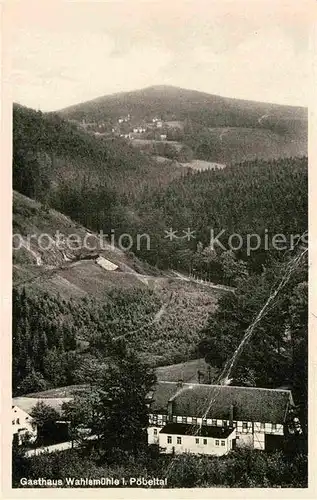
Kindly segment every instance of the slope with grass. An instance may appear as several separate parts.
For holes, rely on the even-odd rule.
[[[14,366],[13,370],[14,390],[22,393],[63,385],[80,383],[81,379],[76,374],[87,356],[106,358],[110,343],[121,340],[134,349],[153,366],[187,360],[195,357],[196,346],[201,338],[200,333],[210,313],[215,310],[219,296],[223,294],[223,290],[188,280],[171,272],[163,272],[140,261],[132,254],[125,252],[105,241],[102,247],[70,250],[53,244],[48,248],[43,248],[43,241],[49,237],[54,243],[57,232],[65,237],[76,236],[81,242],[88,234],[90,243],[98,242],[96,235],[64,215],[22,195],[15,192],[13,199],[13,229],[17,240],[23,239],[25,245],[13,251],[14,320],[13,324]],[[117,270],[109,270],[98,264],[98,254],[117,266]],[[33,235],[30,249],[27,244],[29,235]]]

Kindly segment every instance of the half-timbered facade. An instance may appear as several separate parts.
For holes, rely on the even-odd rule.
[[[203,427],[209,427],[235,430],[236,446],[248,446],[252,448],[262,450],[279,446],[286,431],[286,424],[289,411],[294,405],[290,390],[282,390],[242,387],[208,385],[204,384],[186,384],[171,382],[158,382],[155,388],[148,396],[149,417],[148,438],[148,444],[160,444],[160,433],[164,427],[170,423]]]

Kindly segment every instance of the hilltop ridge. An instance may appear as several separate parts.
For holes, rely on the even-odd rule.
[[[65,108],[58,112],[63,118],[80,123],[84,121],[90,124],[98,134],[99,126],[107,132],[122,135],[140,148],[140,140],[166,140],[171,146],[173,140],[186,147],[191,151],[192,158],[225,164],[258,158],[268,159],[281,157],[302,156],[307,154],[308,118],[307,109],[303,107],[276,104],[224,97],[203,92],[165,85],[156,85],[142,89],[102,96],[92,100]],[[159,130],[153,131],[152,124],[157,119],[159,123]]]

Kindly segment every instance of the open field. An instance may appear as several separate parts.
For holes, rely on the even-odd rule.
[[[71,397],[76,393],[85,390],[88,386],[84,384],[80,385],[73,385],[62,387],[47,390],[34,393],[32,393],[25,395],[25,397],[34,398],[48,399],[49,398],[67,398]]]
[[[176,382],[180,380],[186,383],[198,383],[198,370],[202,373],[203,377],[200,383],[208,383],[210,376],[212,380],[216,373],[214,368],[210,367],[210,371],[208,371],[209,366],[203,358],[199,358],[181,363],[158,367],[155,370],[158,381],[165,381]],[[75,396],[73,395],[89,388],[88,384],[82,384],[80,385],[73,385],[51,389],[25,395],[25,397],[46,399],[47,398],[65,398]]]
[[[178,152],[184,146],[180,142],[174,141],[145,139],[134,139],[130,142],[133,146],[147,149],[150,146],[154,146],[157,144],[167,144],[174,147]]]
[[[304,122],[302,128],[295,134],[284,134],[264,128],[230,127],[223,127],[209,128],[210,136],[209,142],[210,148],[214,155],[214,161],[226,163],[232,163],[259,158],[266,159],[295,156],[302,156],[307,155],[307,133]],[[202,145],[197,145],[196,154],[200,151],[204,156],[205,152]]]
[[[190,168],[197,171],[210,170],[217,169],[221,169],[226,167],[226,165],[224,164],[213,162],[206,161],[204,160],[195,159],[190,162],[184,163],[180,163],[178,164],[184,167],[189,168]]]
[[[198,383],[198,370],[203,374],[203,378],[200,383],[209,383],[209,377],[213,379],[216,372],[215,369],[210,367],[210,372],[208,372],[209,365],[205,361],[203,358],[199,358],[181,363],[165,366],[160,367],[156,368],[156,373],[158,381],[167,381],[176,382],[180,380],[187,383],[192,382]]]

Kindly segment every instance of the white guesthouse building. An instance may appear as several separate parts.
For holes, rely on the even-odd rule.
[[[289,390],[284,390],[198,384],[187,384],[161,381],[157,383],[153,391],[148,394],[149,417],[148,438],[148,444],[159,444],[162,452],[169,453],[173,452],[178,453],[188,452],[200,454],[223,455],[229,452],[232,448],[246,446],[261,450],[279,448],[282,444],[287,428],[287,421],[289,412],[294,405],[292,395]],[[210,401],[212,402],[204,420],[202,416],[206,411]]]
[[[33,409],[38,403],[42,403],[54,409],[57,413],[61,414],[63,404],[72,400],[72,398],[39,398],[23,396],[21,397],[12,398],[12,440],[16,440],[17,444],[20,445],[25,441],[32,443],[36,441],[38,433],[37,426],[31,414]]]
[[[37,434],[37,427],[31,415],[27,412],[22,409],[18,406],[13,404],[12,407],[12,440],[16,439],[17,444],[20,445],[26,440],[33,442],[36,440]]]

